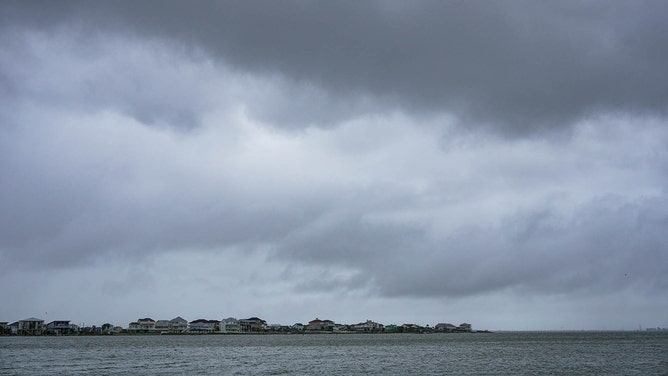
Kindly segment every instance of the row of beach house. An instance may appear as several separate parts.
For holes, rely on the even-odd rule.
[[[355,324],[338,324],[331,320],[322,320],[317,318],[308,322],[308,324],[296,323],[292,325],[269,324],[256,316],[245,319],[238,319],[231,317],[221,320],[197,319],[190,322],[179,316],[170,320],[154,320],[150,318],[141,318],[128,324],[127,329],[106,323],[99,326],[80,326],[72,323],[68,320],[57,320],[44,324],[44,320],[36,318],[29,318],[12,323],[0,322],[0,335],[25,335],[29,336],[40,335],[115,334],[211,334],[218,333],[237,334],[260,333],[375,333],[388,332],[392,333],[425,332],[472,332],[471,324],[463,323],[458,326],[447,323],[439,323],[432,327],[414,324],[392,325],[385,325],[369,320]]]

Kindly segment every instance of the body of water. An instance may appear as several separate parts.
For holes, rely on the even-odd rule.
[[[443,375],[668,375],[668,332],[509,332],[505,333],[460,333],[444,334],[260,335],[108,336],[78,337],[0,337],[0,375],[106,374],[111,375],[165,374],[232,375],[260,374],[265,375],[343,375],[360,374]]]

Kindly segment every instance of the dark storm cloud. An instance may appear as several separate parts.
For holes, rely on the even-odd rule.
[[[83,33],[118,33],[165,40],[204,50],[241,70],[258,73],[277,74],[292,82],[314,84],[336,97],[352,95],[370,95],[379,101],[397,105],[409,111],[452,112],[466,125],[499,125],[504,132],[521,133],[544,127],[561,127],[586,116],[602,112],[632,111],[665,115],[668,95],[668,77],[664,74],[668,61],[668,4],[662,1],[524,2],[456,2],[424,1],[411,3],[376,1],[352,2],[234,2],[201,1],[193,4],[178,1],[150,1],[132,2],[84,2],[32,3],[24,8],[25,2],[5,4],[3,14],[5,30],[26,25],[38,28],[64,27]],[[319,122],[312,117],[290,119],[281,125],[292,126],[301,121],[310,124]],[[300,109],[288,106],[286,114]],[[301,108],[302,112],[318,110]]]
[[[339,281],[348,288],[371,288],[386,296],[401,297],[452,297],[482,294],[507,290],[533,294],[597,294],[633,289],[654,295],[668,287],[664,267],[668,261],[668,239],[662,234],[668,225],[668,200],[663,196],[629,202],[619,197],[602,197],[585,204],[570,219],[544,209],[538,212],[521,213],[508,218],[499,227],[484,227],[474,226],[452,234],[432,235],[419,226],[374,224],[364,220],[360,214],[349,213],[325,225],[319,222],[294,235],[281,245],[281,256],[291,255],[295,260],[306,264],[342,266],[359,272],[352,281]],[[365,283],[361,283],[360,276],[364,276]]]
[[[1,83],[5,101],[17,107],[24,102],[90,113],[106,109],[121,111],[148,126],[156,125],[192,129],[198,124],[201,111],[208,105],[203,95],[207,85],[203,85],[197,90],[186,90],[187,81],[203,77],[192,77],[187,61],[179,64],[165,56],[164,49],[157,43],[140,43],[131,47],[126,42],[113,37],[104,38],[97,36],[75,37],[69,32],[38,33],[33,30],[29,32],[2,35],[2,42],[5,49],[0,53]]]

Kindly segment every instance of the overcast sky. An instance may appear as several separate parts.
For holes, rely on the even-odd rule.
[[[47,320],[68,319],[76,323],[126,325],[140,317],[206,319],[259,316],[271,323],[291,324],[321,318],[349,324],[371,319],[385,324],[469,322],[477,329],[631,329],[668,324],[668,1],[277,1],[178,1],[3,1],[0,5],[0,266],[0,321],[14,321],[33,316]]]

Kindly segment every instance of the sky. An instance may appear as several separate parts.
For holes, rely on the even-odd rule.
[[[662,1],[233,1],[62,1],[4,1],[0,2],[0,278],[0,322],[35,317],[88,325],[108,322],[125,327],[139,317],[209,319],[260,317],[272,324],[305,323],[315,318],[353,324],[369,319],[385,324],[471,323],[476,330],[627,330],[668,325],[668,2]]]

